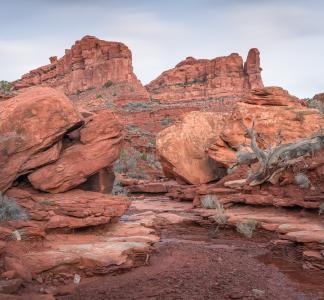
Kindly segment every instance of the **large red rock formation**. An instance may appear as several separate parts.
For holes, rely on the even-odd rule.
[[[65,50],[65,54],[62,58],[50,57],[50,64],[33,70],[22,76],[22,78],[14,83],[15,89],[20,89],[36,85],[49,86],[62,90],[68,95],[90,89],[101,87],[105,84],[107,88],[113,86],[119,86],[122,92],[119,96],[119,98],[148,99],[147,92],[133,72],[131,51],[124,44],[117,42],[109,42],[101,40],[91,36],[85,36],[80,40],[75,42],[71,49]]]
[[[114,161],[118,159],[120,152],[123,138],[121,132],[122,128],[112,112],[104,110],[86,120],[86,123],[79,133],[80,137],[80,141],[69,147],[63,150],[58,160],[55,162],[38,169],[27,177],[34,187],[41,190],[53,193],[63,192],[79,185],[87,180],[87,178],[103,169],[112,165]]]
[[[253,90],[247,97],[240,102],[238,102],[213,146],[208,150],[210,157],[228,168],[236,163],[236,152],[249,146],[250,142],[246,132],[246,128],[251,128],[253,119],[255,122],[255,129],[258,133],[258,142],[260,147],[264,149],[270,146],[275,146],[278,142],[287,143],[295,141],[302,138],[310,137],[324,127],[324,117],[318,110],[305,107],[299,102],[297,98],[292,96],[286,91],[280,88],[274,87],[258,89]]]
[[[263,87],[260,64],[259,51],[256,49],[251,49],[244,65],[242,57],[235,53],[225,57],[219,57],[210,60],[206,59],[196,59],[192,57],[188,57],[174,68],[164,72],[161,75],[146,86],[152,97],[163,102],[170,102],[182,100],[190,100],[194,99],[198,100],[205,99],[205,100],[227,96],[236,96],[241,97],[243,93],[253,88],[258,88]]]
[[[57,159],[60,149],[60,141],[66,132],[81,123],[80,116],[74,109],[71,103],[63,93],[50,88],[37,87],[26,91],[11,99],[4,101],[0,107],[0,180],[0,191],[6,190],[18,176],[29,172],[29,170],[44,165]]]

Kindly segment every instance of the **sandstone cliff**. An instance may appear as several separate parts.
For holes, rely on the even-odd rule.
[[[157,78],[147,85],[146,87],[151,94],[152,98],[165,102],[181,101],[186,100],[205,100],[227,96],[242,96],[244,92],[249,91],[250,89],[263,87],[261,75],[260,59],[258,49],[253,48],[249,51],[247,59],[244,65],[242,57],[235,53],[225,57],[218,57],[210,60],[206,59],[196,59],[192,57],[188,57],[174,68],[164,72]]]
[[[104,41],[91,36],[85,36],[74,44],[70,49],[65,50],[65,55],[59,59],[56,56],[50,57],[50,64],[45,66],[40,67],[22,76],[22,78],[13,83],[16,90],[36,85],[49,86],[62,90],[68,95],[79,93],[86,90],[101,87],[105,85],[108,87],[115,85],[120,86],[123,92],[119,96],[120,98],[131,97],[134,99],[148,99],[147,92],[133,72],[132,63],[132,55],[128,47],[121,43]]]

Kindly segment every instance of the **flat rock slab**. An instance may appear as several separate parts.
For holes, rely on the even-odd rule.
[[[90,270],[94,273],[106,273],[117,267],[125,268],[133,266],[134,262],[130,257],[137,254],[145,254],[149,253],[151,245],[155,242],[159,241],[159,237],[155,234],[153,230],[136,223],[121,223],[112,224],[112,225],[105,234],[101,235],[81,234],[54,234],[50,235],[45,246],[48,250],[37,251],[24,254],[21,259],[33,274],[36,274],[59,267],[70,265],[84,269]]]

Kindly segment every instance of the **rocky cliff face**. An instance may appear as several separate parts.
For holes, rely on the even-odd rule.
[[[70,49],[65,50],[65,55],[59,59],[56,56],[50,57],[50,64],[33,70],[22,76],[22,78],[14,83],[15,89],[20,89],[36,85],[49,86],[62,90],[68,95],[79,93],[86,90],[106,86],[118,86],[123,91],[118,97],[123,98],[131,97],[134,99],[148,99],[147,92],[133,72],[132,63],[132,55],[128,47],[121,43],[104,41],[91,36],[85,36],[74,44]]]
[[[196,59],[192,57],[188,57],[174,68],[165,72],[146,86],[152,97],[163,102],[168,102],[188,100],[206,100],[228,96],[242,96],[243,93],[253,88],[259,88],[263,87],[261,75],[260,59],[258,49],[253,48],[249,51],[247,59],[244,65],[242,57],[235,53],[225,57],[218,57],[210,60],[206,59]]]

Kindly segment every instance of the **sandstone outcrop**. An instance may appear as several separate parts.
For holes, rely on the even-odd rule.
[[[63,150],[58,160],[55,162],[38,169],[30,174],[28,178],[32,185],[37,189],[53,193],[63,192],[75,187],[86,181],[88,177],[98,172],[102,169],[111,166],[115,160],[119,157],[122,143],[122,138],[121,127],[114,114],[107,110],[100,112],[89,119],[80,131],[80,142],[76,143],[69,147]]]
[[[313,98],[315,100],[324,104],[324,93],[318,93],[320,94],[316,94]]]
[[[318,110],[308,108],[303,105],[294,97],[289,95],[288,92],[280,88],[272,87],[259,89],[252,90],[248,96],[236,104],[232,113],[228,119],[219,136],[215,142],[208,150],[209,156],[222,165],[228,168],[232,166],[236,163],[237,159],[236,155],[238,151],[248,148],[250,144],[250,140],[246,132],[246,128],[251,128],[253,119],[255,123],[255,129],[258,134],[257,142],[261,148],[265,149],[271,145],[272,147],[279,143],[288,143],[303,138],[309,137],[317,133],[320,129],[324,127],[324,117]]]
[[[54,194],[42,193],[28,187],[13,187],[6,192],[7,196],[14,200],[27,212],[29,219],[26,221],[11,221],[10,224],[13,228],[33,227],[38,228],[43,231],[48,231],[52,229],[72,229],[110,223],[113,218],[117,218],[123,215],[131,202],[125,197],[108,195],[100,193],[75,189],[64,193]]]
[[[224,169],[220,168],[219,165],[211,160],[206,153],[206,149],[213,143],[223,126],[227,115],[218,113],[206,112],[192,112],[183,116],[182,120],[173,125],[168,127],[160,132],[157,137],[156,144],[157,153],[161,157],[161,161],[165,174],[192,184],[196,184],[205,183],[219,178],[223,175]]]
[[[50,57],[50,64],[33,70],[22,76],[22,78],[13,83],[16,90],[32,86],[38,85],[54,87],[63,91],[68,95],[79,93],[86,90],[104,86],[108,88],[114,86],[119,86],[121,91],[118,97],[122,99],[129,97],[133,99],[148,99],[148,93],[137,78],[133,72],[131,51],[124,44],[117,42],[109,42],[98,39],[92,36],[85,36],[74,44],[70,49],[65,50],[65,54],[62,58]]]
[[[262,88],[263,86],[261,75],[259,52],[257,49],[251,49],[244,65],[242,57],[235,53],[225,57],[219,57],[210,60],[206,59],[196,59],[192,57],[188,57],[174,68],[164,72],[161,75],[146,86],[152,97],[162,102],[171,102],[189,100],[204,100],[229,96],[235,96],[240,98],[246,92],[253,88]]]
[[[58,158],[58,154],[60,150],[60,141],[66,132],[81,124],[81,119],[78,113],[74,110],[73,106],[69,100],[63,93],[50,88],[37,87],[20,94],[13,98],[2,102],[0,109],[0,172],[0,191],[4,191],[9,188],[13,181],[22,174],[28,173],[30,169],[33,169],[54,161]]]

